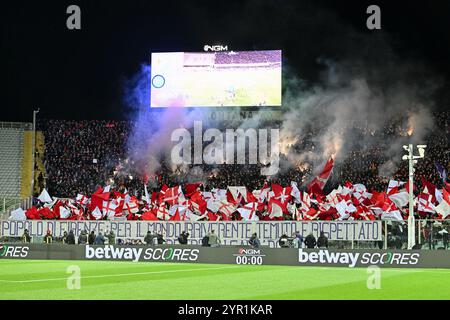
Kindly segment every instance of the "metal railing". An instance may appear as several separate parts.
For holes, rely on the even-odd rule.
[[[16,198],[12,198],[0,197],[0,220],[7,219],[8,219],[11,212],[16,209],[20,207],[25,210],[31,208],[32,204],[32,198],[31,196],[29,197],[24,199]]]

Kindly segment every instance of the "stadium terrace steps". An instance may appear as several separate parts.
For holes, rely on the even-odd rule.
[[[21,193],[21,169],[23,161],[24,143],[24,128],[0,128],[0,197],[18,197]]]

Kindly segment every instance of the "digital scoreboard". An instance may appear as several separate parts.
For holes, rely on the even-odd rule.
[[[266,51],[237,51],[201,52],[196,53],[186,52],[152,53],[151,60],[151,107],[156,108],[179,107],[236,107],[281,106],[282,58],[281,50],[270,50]]]

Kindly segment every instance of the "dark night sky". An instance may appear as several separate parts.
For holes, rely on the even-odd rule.
[[[122,98],[124,81],[138,71],[141,63],[150,62],[150,51],[201,51],[205,43],[226,43],[232,50],[282,49],[285,64],[291,71],[312,82],[318,79],[322,67],[316,62],[320,56],[338,60],[359,60],[369,68],[398,61],[409,61],[411,66],[420,65],[429,73],[441,79],[441,88],[435,97],[440,108],[446,108],[450,103],[449,94],[446,89],[450,83],[450,1],[333,1],[301,0],[203,1],[175,0],[147,1],[140,0],[114,1],[95,0],[79,1],[61,1],[9,1],[0,7],[1,38],[0,42],[2,121],[31,121],[33,107],[41,107],[41,117],[75,119],[121,119],[125,111]],[[382,11],[382,31],[370,31],[366,29],[366,9],[369,4],[378,4]],[[71,31],[66,28],[66,7],[71,4],[80,5],[82,13],[82,31]]]

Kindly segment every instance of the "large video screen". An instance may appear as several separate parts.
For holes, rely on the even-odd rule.
[[[238,51],[192,53],[184,52],[160,53],[152,53],[151,60],[151,107],[204,107],[237,106],[281,106],[281,84],[282,80],[281,59],[281,50],[271,50],[269,51]]]

